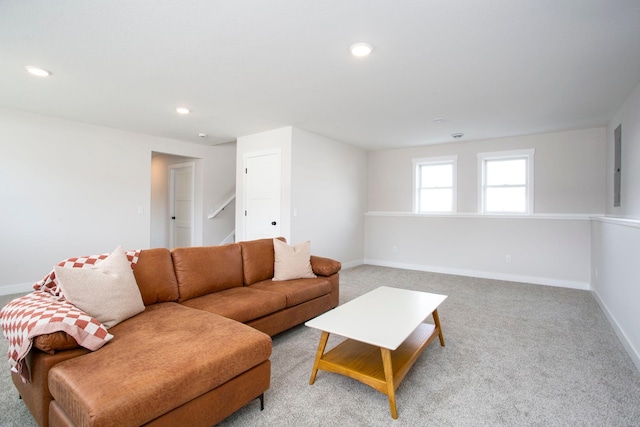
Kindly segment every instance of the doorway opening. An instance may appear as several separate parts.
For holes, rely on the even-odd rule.
[[[199,227],[196,222],[195,207],[198,203],[198,196],[195,190],[195,177],[198,163],[198,159],[190,157],[178,156],[164,153],[152,152],[151,175],[151,210],[150,214],[151,232],[150,247],[162,247],[171,248],[181,246],[196,246],[201,244],[198,240],[196,231]]]

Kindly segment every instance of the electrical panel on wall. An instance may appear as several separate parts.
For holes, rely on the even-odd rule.
[[[618,207],[621,206],[621,128],[621,124],[614,130],[614,207]]]

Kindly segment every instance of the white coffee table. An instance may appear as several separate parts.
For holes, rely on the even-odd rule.
[[[421,353],[438,336],[441,346],[445,345],[437,308],[448,296],[436,294],[386,287],[380,287],[305,323],[306,326],[321,330],[322,332],[309,384],[314,384],[318,370],[324,370],[348,376],[372,387],[388,396],[392,418],[397,419],[395,391]],[[330,333],[349,338],[326,353],[325,349]],[[434,324],[422,323],[429,315],[433,316]]]

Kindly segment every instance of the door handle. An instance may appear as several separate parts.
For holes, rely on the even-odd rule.
[[[272,221],[271,224],[271,225],[275,226],[277,224],[276,221]]]
[[[174,216],[172,216],[171,219],[174,220],[177,218]]]

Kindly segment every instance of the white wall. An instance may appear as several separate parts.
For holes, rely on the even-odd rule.
[[[634,90],[621,108],[610,122],[607,128],[606,199],[606,211],[607,215],[624,218],[631,218],[640,219],[640,83]],[[614,130],[622,124],[622,135],[621,150],[622,154],[621,177],[621,200],[620,207],[613,207],[613,194]]]
[[[237,171],[236,224],[238,240],[244,239],[243,229],[244,195],[243,183],[244,155],[276,148],[281,150],[282,156],[281,234],[293,245],[311,239],[312,254],[336,259],[348,266],[363,263],[363,215],[366,205],[366,153],[343,143],[292,127],[286,127],[270,131],[238,138],[237,145]],[[298,216],[292,215],[295,207]]]
[[[234,150],[159,138],[91,125],[4,109],[0,109],[0,196],[4,208],[0,216],[0,294],[28,291],[31,285],[48,273],[54,264],[68,257],[108,252],[120,245],[128,249],[151,247],[150,215],[151,209],[151,159],[153,151],[202,159],[201,177],[196,185],[201,196],[197,211],[196,232],[201,242],[208,245],[216,231],[205,220],[204,204],[224,196],[234,184]]]
[[[606,194],[606,210],[608,217],[594,221],[592,228],[592,286],[594,294],[629,353],[636,366],[640,371],[640,317],[638,313],[638,301],[640,301],[640,265],[638,256],[640,245],[640,85],[638,85],[607,127]],[[622,123],[622,162],[621,207],[613,207],[613,173],[614,129]]]
[[[310,240],[313,254],[340,260],[346,267],[361,264],[363,260],[364,214],[366,210],[367,178],[367,154],[363,151],[345,144],[301,129],[293,128],[292,167],[292,213],[298,214],[292,217],[291,238],[294,244]]]
[[[640,299],[640,264],[637,260],[640,246],[640,221],[627,223],[606,219],[592,221],[592,256],[593,260],[592,283],[593,293],[638,369],[640,370],[640,316],[638,312],[638,303]]]
[[[369,211],[365,220],[365,263],[534,283],[589,289],[590,273],[590,215],[604,214],[605,180],[605,129],[598,128],[480,141],[472,141],[375,152],[369,154]],[[478,153],[522,149],[535,148],[534,216],[521,218],[478,216]],[[458,215],[412,215],[412,158],[458,155]],[[511,256],[511,262],[506,262],[506,255]]]
[[[203,207],[202,217],[204,222],[203,237],[203,245],[220,245],[235,230],[235,202],[233,202],[214,218],[208,219],[208,214],[216,211],[229,197],[235,193],[236,177],[236,142],[209,147],[211,154],[201,160],[205,164],[202,169]]]
[[[604,214],[605,174],[605,128],[583,130],[475,141],[468,141],[401,149],[372,152],[369,156],[369,211],[411,212],[412,208],[412,158],[458,155],[458,213],[476,213],[478,209],[478,153],[535,148],[535,201],[534,212],[560,214]]]
[[[418,270],[460,275],[583,289],[589,289],[590,269],[590,222],[588,218],[511,218],[480,216],[438,216],[378,214],[369,213],[365,222],[365,263]],[[507,255],[512,259],[506,263]]]
[[[175,157],[163,154],[156,153],[152,153],[151,174],[151,208],[150,222],[151,234],[150,247],[168,247],[169,243],[169,179],[168,168],[170,164],[177,161]]]

